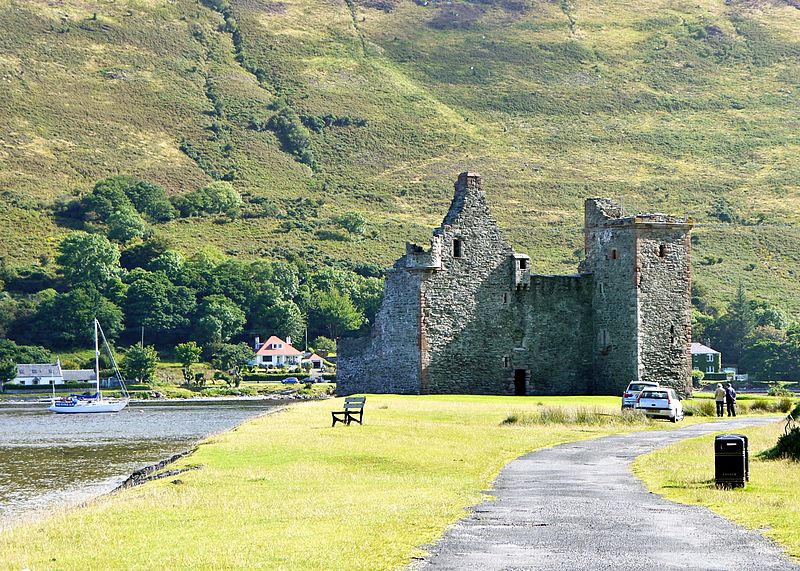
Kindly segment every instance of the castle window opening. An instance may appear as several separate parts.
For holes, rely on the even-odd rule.
[[[508,299],[508,293],[503,293],[503,304],[507,304],[509,300]]]
[[[613,249],[611,250],[610,259],[614,260],[618,259],[618,254],[617,249]]]
[[[527,269],[527,259],[522,258],[518,260],[519,264],[519,269],[523,270],[526,269]]]
[[[503,359],[503,364],[504,368],[508,368],[510,364],[510,360],[508,356],[504,356]]]
[[[453,242],[453,257],[456,258],[461,258],[462,256],[462,252],[463,248],[462,241],[461,239],[454,239]]]
[[[666,257],[667,252],[666,245],[662,244],[659,247],[658,253],[659,257],[664,258]]]
[[[674,325],[670,325],[670,340],[671,346],[676,347],[675,329]]]

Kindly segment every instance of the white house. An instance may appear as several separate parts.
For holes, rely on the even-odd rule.
[[[285,341],[273,335],[268,338],[262,345],[258,337],[255,338],[254,348],[256,352],[251,364],[267,367],[279,367],[299,365],[304,353],[291,346],[291,337]]]
[[[66,382],[85,382],[94,380],[94,370],[62,370],[59,359],[56,363],[48,364],[17,364],[17,375],[9,384],[28,385],[49,385],[51,384],[60,385]]]

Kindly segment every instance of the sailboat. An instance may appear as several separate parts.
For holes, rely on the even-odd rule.
[[[74,394],[57,399],[53,396],[52,403],[48,410],[57,413],[93,413],[118,412],[127,406],[129,402],[129,396],[123,380],[115,361],[109,345],[97,319],[95,317],[94,322],[95,350],[95,394],[87,396]],[[100,354],[99,347],[99,336],[102,336],[104,343],[110,357],[124,396],[123,398],[104,398],[100,388],[99,359]]]

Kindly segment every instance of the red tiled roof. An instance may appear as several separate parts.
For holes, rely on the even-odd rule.
[[[267,340],[259,349],[255,354],[264,356],[271,355],[299,355],[303,354],[292,346],[288,344],[283,340],[273,335],[267,339]],[[282,345],[282,348],[271,348],[276,345]]]
[[[313,354],[307,358],[307,360],[314,361],[323,361],[322,357],[321,357],[315,353]]]

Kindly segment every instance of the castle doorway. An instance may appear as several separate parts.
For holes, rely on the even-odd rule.
[[[527,373],[526,369],[514,369],[514,391],[515,396],[524,396],[527,394],[526,387],[526,381]]]

